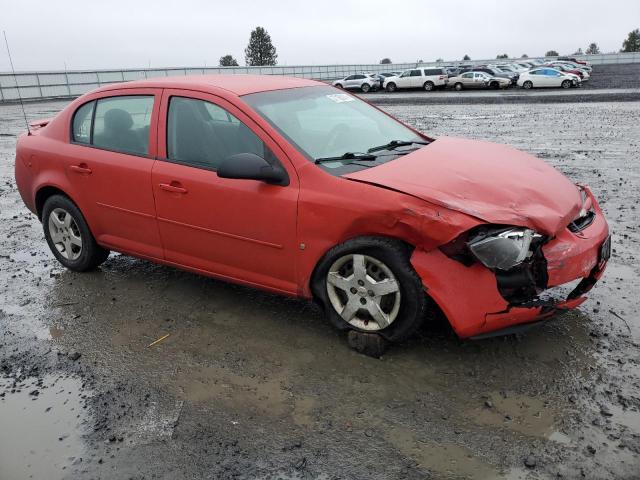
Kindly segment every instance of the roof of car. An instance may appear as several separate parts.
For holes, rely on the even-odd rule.
[[[161,77],[114,84],[102,88],[105,90],[123,88],[177,88],[209,91],[217,88],[226,90],[239,96],[253,93],[283,89],[325,85],[325,83],[307,79],[273,75],[220,74],[222,75],[201,75]]]

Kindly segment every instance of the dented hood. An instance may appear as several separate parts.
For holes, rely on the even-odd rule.
[[[529,227],[551,236],[567,225],[578,215],[581,208],[581,196],[575,185],[556,169],[536,157],[508,146],[481,141],[446,137],[441,137],[425,147],[381,165],[345,175],[346,178],[396,190],[422,199],[426,201],[468,214],[490,223],[516,225]]]

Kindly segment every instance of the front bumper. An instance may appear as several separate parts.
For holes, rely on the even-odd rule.
[[[542,294],[554,290],[545,290],[523,301],[510,301],[501,294],[496,274],[477,262],[468,266],[447,256],[439,249],[428,251],[416,249],[411,258],[411,263],[421,278],[426,291],[447,317],[456,334],[463,338],[474,337],[547,318],[559,311],[575,308],[586,300],[585,295],[600,278],[606,266],[608,257],[603,258],[601,249],[609,236],[608,224],[594,199],[593,206],[595,217],[585,229],[575,233],[566,228],[542,247],[547,275],[546,288],[551,289],[580,279],[579,283],[565,298],[545,298]]]

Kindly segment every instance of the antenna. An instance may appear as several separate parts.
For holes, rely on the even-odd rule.
[[[18,96],[26,126],[27,127],[28,135],[32,135],[31,134],[22,98],[21,97],[20,90],[11,56],[8,42],[7,40],[6,31],[3,30],[3,34],[6,47],[9,59],[10,64],[16,85]]]

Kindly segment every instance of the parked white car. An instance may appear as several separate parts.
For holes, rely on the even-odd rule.
[[[334,81],[332,85],[336,87],[351,90],[360,90],[365,93],[377,90],[380,86],[380,82],[376,75],[363,73],[361,74],[357,74],[351,75],[339,80]]]
[[[559,71],[559,70],[547,67],[535,68],[525,72],[522,72],[517,82],[518,85],[526,89],[545,87],[558,87],[567,88],[579,86],[581,82],[580,78],[576,75],[569,73]]]
[[[389,93],[399,89],[414,88],[421,88],[427,91],[431,91],[439,87],[445,88],[448,83],[448,74],[444,68],[417,68],[403,71],[399,76],[389,77],[384,80],[383,86]]]

